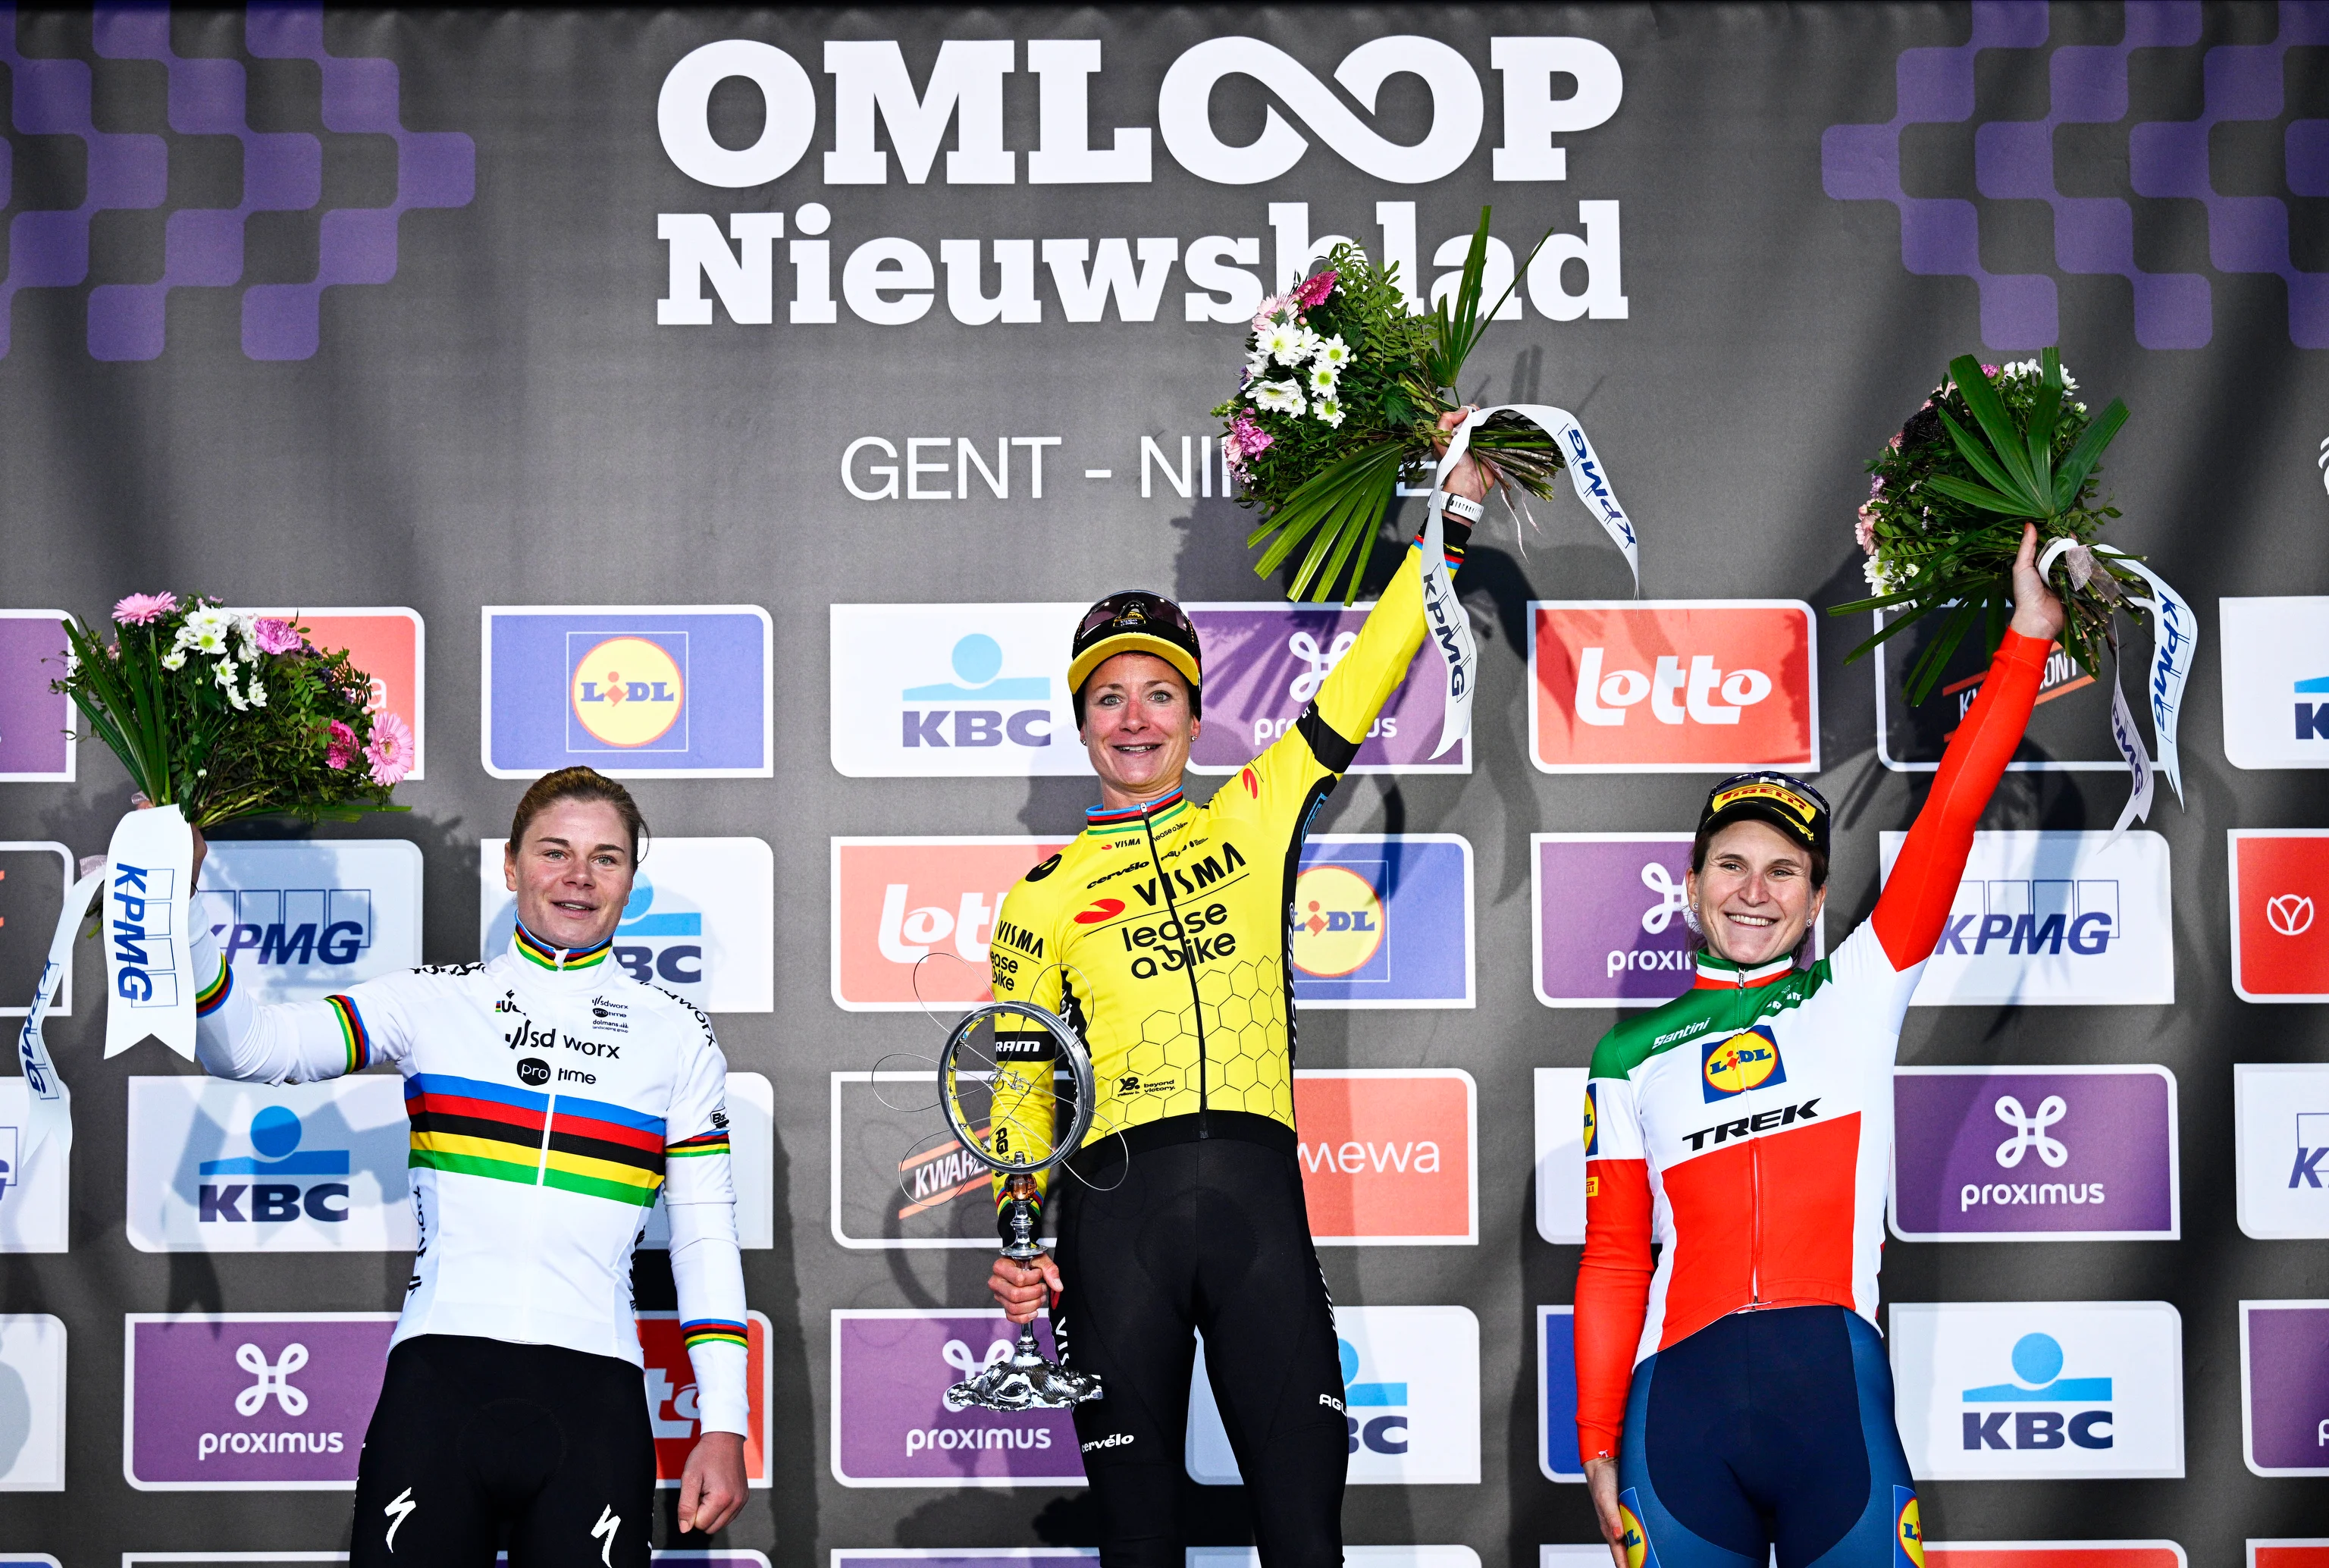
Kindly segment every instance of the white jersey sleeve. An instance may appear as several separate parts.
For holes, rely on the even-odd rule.
[[[401,1063],[411,1049],[419,1009],[412,972],[384,976],[318,1001],[258,1005],[236,984],[233,968],[220,955],[211,931],[198,929],[191,946],[194,973],[210,977],[197,994],[197,1059],[213,1077],[275,1084],[309,1082],[335,1078],[381,1063]]]
[[[670,1254],[683,1335],[695,1375],[701,1431],[750,1433],[746,1302],[736,1222],[729,1125],[725,1106],[726,1063],[707,1018],[691,1007],[692,1022],[701,1021],[701,1042],[677,1087],[666,1119],[665,1199],[670,1223]]]

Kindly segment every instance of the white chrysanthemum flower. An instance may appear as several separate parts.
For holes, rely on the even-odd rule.
[[[1282,412],[1298,415],[1305,411],[1306,404],[1299,390],[1288,382],[1265,381],[1257,383],[1252,390],[1252,400],[1257,407],[1267,411]]]
[[[1258,342],[1258,350],[1280,364],[1292,365],[1301,357],[1301,349],[1305,330],[1290,323],[1277,323],[1260,334]]]
[[[1338,373],[1334,368],[1322,364],[1313,363],[1306,373],[1305,380],[1307,389],[1315,398],[1331,396],[1336,389]]]
[[[164,669],[174,671],[183,667],[186,661],[186,650],[182,647],[174,647],[170,652],[162,656],[159,663]]]
[[[69,680],[76,674],[80,666],[80,661],[77,654],[68,649],[65,663],[65,678]]]
[[[264,707],[267,704],[268,696],[266,690],[255,677],[250,684],[246,694],[246,700],[253,706]]]
[[[1313,353],[1313,360],[1315,364],[1331,368],[1338,373],[1351,362],[1352,351],[1338,335],[1316,339]]]
[[[1863,561],[1863,575],[1869,586],[1879,593],[1889,593],[1891,590],[1889,580],[1881,563],[1877,558],[1871,556]]]
[[[2075,392],[2079,386],[2077,380],[2065,366],[2062,372],[2062,379],[2065,389]],[[2079,407],[2083,409],[2083,403]]]
[[[1338,428],[1345,416],[1338,400],[1330,391],[1327,394],[1317,397],[1313,405],[1312,411],[1318,420],[1328,424],[1332,428]]]
[[[222,658],[214,668],[213,678],[221,685],[231,690],[240,669],[231,658]]]

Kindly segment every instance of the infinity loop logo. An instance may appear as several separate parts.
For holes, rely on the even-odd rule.
[[[1683,886],[1674,882],[1664,863],[1654,861],[1643,865],[1640,875],[1643,884],[1659,896],[1661,902],[1645,910],[1640,922],[1644,931],[1652,934],[1663,933],[1674,918],[1686,908]]]
[[[235,1354],[236,1364],[258,1380],[235,1396],[236,1413],[247,1417],[256,1415],[272,1395],[285,1414],[295,1417],[304,1414],[309,1403],[306,1393],[289,1384],[289,1375],[306,1365],[310,1356],[306,1346],[296,1342],[286,1346],[278,1361],[270,1365],[262,1350],[253,1343],[240,1345]]]
[[[2049,1095],[2040,1102],[2034,1115],[2026,1114],[2017,1097],[2010,1094],[1999,1097],[1994,1107],[1996,1117],[2015,1129],[2014,1136],[2002,1143],[1995,1153],[1998,1166],[2009,1168],[2018,1167],[2025,1151],[2033,1149],[2049,1168],[2059,1168],[2066,1163],[2070,1154],[2064,1143],[2048,1135],[2044,1129],[2061,1120],[2067,1114],[2067,1104],[2060,1095]]]
[[[956,1338],[948,1340],[941,1350],[942,1357],[948,1365],[959,1372],[964,1379],[973,1379],[989,1367],[1009,1359],[1014,1352],[1014,1341],[996,1338],[990,1346],[983,1361],[974,1355],[965,1341]]]
[[[1327,675],[1355,644],[1357,638],[1355,631],[1341,632],[1324,651],[1307,630],[1297,630],[1287,642],[1288,650],[1310,666],[1294,678],[1288,688],[1288,699],[1298,704],[1308,703],[1316,694]]]

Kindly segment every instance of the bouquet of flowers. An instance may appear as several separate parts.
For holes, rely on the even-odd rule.
[[[2092,420],[2056,349],[2046,348],[2038,360],[1987,367],[1968,354],[1952,361],[1947,378],[1867,466],[1872,478],[1854,530],[1873,597],[1834,609],[1832,615],[1895,608],[1901,612],[1847,657],[1853,660],[1930,614],[1947,617],[1907,672],[1904,687],[1911,703],[1924,701],[1954,650],[1977,624],[1994,650],[2010,618],[2011,572],[2026,521],[2039,525],[2041,553],[2057,541],[2070,542],[2049,574],[2069,617],[2061,642],[2071,658],[2098,679],[2100,651],[2111,639],[2112,616],[2126,599],[2150,592],[2151,575],[2130,564],[2136,559],[2096,543],[2104,522],[2121,514],[2095,501],[2098,458],[2129,415],[2117,399]]]
[[[232,614],[212,600],[165,592],[125,597],[112,609],[117,638],[109,644],[75,619],[65,621],[70,649],[64,675],[51,686],[71,696],[95,734],[113,751],[147,801],[177,807],[194,828],[263,813],[351,819],[363,812],[396,809],[390,792],[411,769],[416,749],[410,725],[393,713],[368,713],[369,676],[353,667],[345,652],[319,649],[293,621]]]
[[[1255,567],[1265,577],[1308,542],[1287,597],[1325,600],[1339,578],[1344,604],[1358,594],[1373,536],[1404,473],[1433,464],[1445,439],[1437,420],[1459,405],[1455,390],[1464,364],[1512,288],[1484,310],[1481,304],[1491,209],[1484,208],[1457,289],[1426,315],[1410,315],[1394,268],[1379,269],[1356,246],[1337,245],[1320,269],[1287,293],[1265,300],[1252,321],[1240,393],[1212,411],[1224,421],[1223,460],[1240,477],[1240,502],[1264,515],[1247,543],[1270,543]],[[1517,507],[1514,491],[1546,498],[1565,460],[1551,432],[1516,413],[1495,414],[1472,433],[1470,447],[1491,464],[1496,485]],[[1534,248],[1514,273],[1523,275]]]

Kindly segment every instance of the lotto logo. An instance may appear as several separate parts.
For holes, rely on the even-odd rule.
[[[1061,846],[1058,841],[1017,837],[836,838],[832,841],[832,994],[836,1006],[853,1011],[901,1011],[982,1003],[991,998],[989,945],[1004,897],[1021,877]],[[1041,960],[1046,956],[1035,951],[1014,962]]]
[[[1739,771],[1763,767],[1818,770],[1814,617],[1807,604],[1786,600],[1674,600],[1640,602],[1542,601],[1531,604],[1532,758],[1546,772]]]

